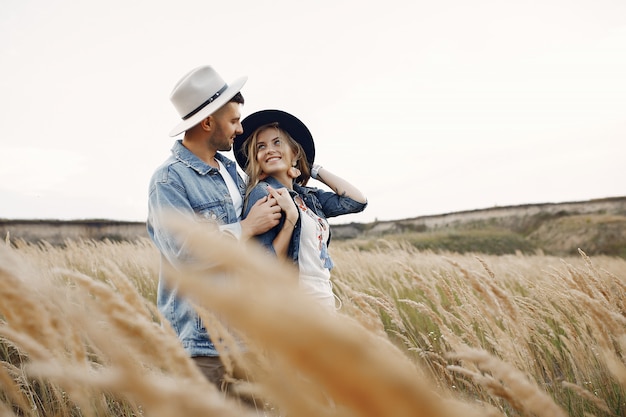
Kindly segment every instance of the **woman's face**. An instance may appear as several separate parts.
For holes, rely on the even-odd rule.
[[[275,128],[268,128],[261,132],[257,135],[256,152],[256,159],[262,172],[267,175],[273,175],[286,173],[291,168],[294,155],[293,151],[284,138],[282,138],[279,130]]]

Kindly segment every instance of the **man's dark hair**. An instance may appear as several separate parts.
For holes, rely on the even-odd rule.
[[[229,102],[233,102],[244,105],[244,98],[241,92],[237,92],[229,101]]]

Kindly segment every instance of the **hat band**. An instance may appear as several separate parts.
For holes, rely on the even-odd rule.
[[[181,119],[186,120],[191,117],[197,113],[202,109],[215,100],[228,88],[228,84],[224,84],[224,86],[217,92],[207,100],[194,110]]]

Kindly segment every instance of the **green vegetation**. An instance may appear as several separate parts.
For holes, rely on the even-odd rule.
[[[384,236],[386,241],[406,241],[419,250],[427,250],[435,252],[476,253],[483,253],[496,255],[513,254],[520,252],[526,254],[531,254],[537,252],[537,246],[531,241],[518,234],[504,230],[455,230],[448,231],[396,234]],[[377,241],[365,240],[355,242],[358,247],[363,250],[371,250],[378,247]]]
[[[616,256],[626,259],[626,215],[598,214],[580,214],[561,211],[555,213],[541,213],[531,216],[524,216],[501,218],[488,218],[455,223],[434,228],[428,228],[423,224],[406,221],[393,222],[393,226],[377,234],[373,225],[359,234],[347,236],[362,250],[371,250],[378,247],[377,239],[383,238],[388,241],[406,241],[419,250],[429,250],[434,252],[479,253],[498,255],[521,253],[526,254],[541,253],[557,256],[577,256],[579,248],[589,255],[603,255]]]

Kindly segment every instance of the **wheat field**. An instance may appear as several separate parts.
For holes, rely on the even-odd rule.
[[[181,223],[176,226],[191,234],[189,243],[204,267],[179,272],[177,279],[182,291],[194,299],[211,334],[219,337],[218,345],[230,373],[236,363],[249,378],[235,381],[236,389],[256,399],[259,411],[243,408],[207,383],[183,350],[170,327],[162,319],[155,307],[159,254],[149,241],[123,242],[97,241],[67,241],[64,247],[11,241],[0,246],[0,417],[9,416],[334,416],[338,417],[471,416],[625,416],[626,409],[626,259],[607,257],[588,258],[582,250],[578,257],[558,258],[541,255],[498,255],[421,252],[403,242],[376,241],[367,252],[348,241],[331,243],[334,288],[343,305],[338,312],[327,312],[298,292],[295,271],[269,257],[253,245],[244,245],[222,237],[210,230]]]

